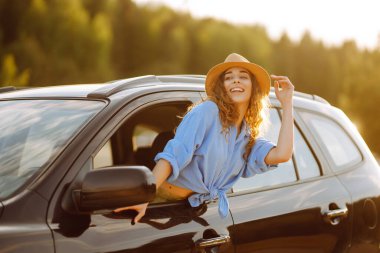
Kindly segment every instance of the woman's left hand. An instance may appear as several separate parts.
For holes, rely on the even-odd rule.
[[[294,87],[288,77],[284,76],[271,75],[271,77],[274,81],[274,83],[275,93],[277,98],[280,102],[283,107],[287,105],[292,105],[292,100],[294,89]]]

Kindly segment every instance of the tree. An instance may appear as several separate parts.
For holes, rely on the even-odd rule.
[[[2,67],[0,75],[0,82],[1,86],[26,86],[29,80],[29,70],[25,70],[20,73],[17,72],[19,72],[13,56],[14,55],[8,54],[4,57],[2,64]]]

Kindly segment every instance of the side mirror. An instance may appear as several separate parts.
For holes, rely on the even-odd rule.
[[[114,167],[106,167],[87,172],[82,182],[81,187],[71,190],[71,199],[73,203],[64,205],[63,206],[65,210],[74,213],[84,214],[102,210],[112,210],[117,208],[145,203],[154,199],[156,191],[155,179],[152,172],[147,168],[143,166],[116,166]]]

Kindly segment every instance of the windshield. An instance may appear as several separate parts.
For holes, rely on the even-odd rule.
[[[79,131],[84,124],[94,115],[104,107],[104,103],[96,101],[72,100],[17,100],[15,101],[0,101],[0,199],[6,198],[13,193],[29,179],[44,167],[54,157],[58,154],[73,135]]]

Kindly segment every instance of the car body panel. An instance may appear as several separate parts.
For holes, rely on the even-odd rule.
[[[352,246],[349,252],[378,252],[380,237],[379,221],[380,209],[380,181],[379,179],[380,173],[379,169],[370,162],[367,162],[363,165],[359,167],[361,168],[352,170],[339,174],[338,177],[344,186],[349,190],[353,200],[353,204],[352,208],[354,213],[353,227],[352,242]]]
[[[90,217],[84,217],[72,227],[65,230],[52,224],[54,234],[57,253],[70,251],[74,252],[194,252],[197,241],[201,240],[208,231],[212,231],[218,235],[229,235],[228,227],[232,226],[232,219],[230,215],[227,219],[220,219],[217,206],[208,206],[207,211],[196,211],[182,204],[175,206],[150,207],[140,223],[131,224],[131,215],[127,213],[123,214],[116,214],[112,213],[104,214],[95,214]],[[218,252],[234,252],[233,244],[230,242],[221,246]],[[84,233],[78,234],[79,229]],[[98,243],[100,239],[103,243]],[[87,226],[83,227],[86,222]]]
[[[304,250],[319,252],[340,252],[349,244],[350,234],[350,217],[341,220],[338,225],[333,225],[324,219],[323,214],[331,210],[331,205],[334,204],[339,208],[347,208],[351,201],[349,193],[346,190],[340,183],[338,179],[333,176],[327,177],[322,180],[317,180],[281,187],[274,189],[255,192],[247,192],[243,194],[230,197],[230,207],[233,218],[234,216],[233,238],[235,238],[236,252],[256,252],[258,249],[261,252],[278,252],[282,250],[288,250],[285,252],[300,252]],[[352,216],[351,212],[348,216]]]
[[[0,229],[0,252],[28,252],[33,253],[42,252],[51,253],[55,252],[54,247],[54,242],[51,231],[46,222],[46,214],[48,203],[48,201],[34,192],[26,190],[14,197],[4,201],[3,215],[1,216]]]

